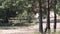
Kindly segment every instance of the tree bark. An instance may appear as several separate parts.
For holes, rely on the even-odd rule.
[[[43,26],[42,23],[43,25],[42,18],[42,2],[41,1],[43,0],[38,0],[39,2],[39,31],[43,34]]]
[[[46,8],[48,9],[46,9],[47,13],[47,25],[45,30],[45,34],[46,33],[48,29],[48,34],[50,34],[50,5],[49,7],[50,3],[49,5],[49,0],[46,0],[47,4],[48,3]]]
[[[56,26],[57,20],[56,17],[57,19],[56,12],[57,11],[56,8],[57,1],[55,0],[53,1],[53,5],[54,15],[54,34],[56,31]]]

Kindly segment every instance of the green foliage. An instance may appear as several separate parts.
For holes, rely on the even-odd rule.
[[[4,11],[6,13],[6,12],[11,12],[12,13],[12,12],[15,12],[16,13],[16,17],[21,18],[23,17],[23,18],[27,18],[28,16],[32,16],[32,12],[35,13],[32,11],[32,4],[34,4],[33,1],[37,1],[37,0],[0,0],[1,6],[5,7],[2,9],[9,10],[9,11]],[[43,15],[45,15],[46,13],[45,9],[43,9]],[[44,5],[44,2],[43,2]],[[43,8],[44,8],[44,7]],[[1,12],[1,11],[0,11]],[[1,14],[2,14],[2,13]],[[3,15],[4,15],[4,14]]]
[[[58,15],[60,15],[60,0],[56,0],[59,1],[57,3],[57,7],[56,5]]]
[[[12,14],[12,11],[16,13],[17,14],[16,17],[17,15],[20,19],[23,15],[24,18],[26,18],[28,14],[26,13],[29,12],[31,13],[33,11],[30,11],[30,10],[32,6],[32,0],[0,0],[0,2],[1,6],[5,7],[3,9],[7,10],[5,9],[9,10],[8,13],[10,10]],[[7,11],[4,11],[5,14]],[[2,14],[1,10],[0,13],[1,14]],[[3,15],[5,15],[4,13]],[[20,16],[21,16],[21,17],[20,18]]]
[[[26,11],[25,11],[21,14],[17,15],[17,18],[20,19],[27,19],[28,15]]]

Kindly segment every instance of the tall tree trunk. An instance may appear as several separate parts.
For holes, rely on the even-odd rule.
[[[39,31],[43,34],[43,27],[42,22],[43,24],[42,19],[42,2],[41,1],[43,0],[38,0],[39,2]]]
[[[56,17],[57,19],[56,12],[57,11],[56,8],[57,1],[55,0],[53,1],[53,5],[54,15],[54,34],[56,31],[56,26],[57,20]]]
[[[45,30],[46,33],[48,29],[48,34],[50,34],[50,6],[49,5],[51,5],[49,4],[49,0],[46,0],[46,3],[47,5],[46,5],[46,11],[47,11],[47,25]],[[48,4],[47,3],[48,3]]]
[[[49,0],[48,1],[48,6],[47,17],[47,22],[48,34],[50,34],[50,9],[49,4],[50,6],[49,1]]]
[[[56,14],[56,10],[55,12],[56,8],[54,11],[54,32],[56,32],[56,21],[57,23]]]

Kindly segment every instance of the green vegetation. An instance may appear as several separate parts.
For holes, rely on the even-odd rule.
[[[60,17],[60,0],[57,0],[57,6],[56,4],[57,12],[57,13]]]
[[[22,25],[26,26],[25,25],[27,26],[32,24],[33,25],[37,23],[34,21],[32,21],[32,20],[36,14],[37,13],[39,13],[39,18],[40,28],[41,26],[40,31],[43,32],[42,23],[42,17],[44,17],[44,19],[47,15],[47,29],[51,30],[50,29],[50,19],[49,16],[50,18],[49,14],[50,14],[49,10],[50,12],[53,8],[54,14],[55,18],[54,16],[55,20],[54,18],[55,24],[54,22],[54,27],[56,30],[56,13],[58,13],[60,16],[60,0],[57,0],[57,4],[55,0],[54,1],[50,0],[48,1],[50,2],[48,2],[44,0],[40,1],[41,0],[0,0],[0,26],[24,26]],[[46,6],[46,3],[49,3],[49,5],[47,4]],[[57,9],[57,11],[55,10]],[[46,29],[46,31],[47,31],[47,30]],[[57,7],[57,8],[56,8],[56,7]]]
[[[3,22],[6,23],[4,22],[9,22],[10,17],[11,18],[13,18],[16,19],[14,18],[21,19],[26,19],[31,18],[32,13],[31,9],[32,11],[31,7],[32,9],[32,2],[34,1],[30,0],[0,0],[0,19],[4,19]]]

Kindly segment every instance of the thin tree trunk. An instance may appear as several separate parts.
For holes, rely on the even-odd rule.
[[[39,31],[43,34],[43,26],[42,23],[43,25],[42,18],[42,2],[41,1],[43,0],[38,0],[39,2]]]
[[[54,12],[54,34],[56,31],[56,26],[57,20],[56,17],[57,19],[56,12],[57,11],[56,8],[57,1],[56,0],[52,1],[54,2],[53,8]]]
[[[48,6],[47,17],[47,22],[48,34],[50,34],[50,9],[49,4],[49,0],[48,1]]]
[[[47,3],[48,6],[46,10],[47,12],[47,27],[46,25],[45,33],[46,33],[48,29],[48,34],[50,34],[50,9],[49,4],[50,6],[49,1],[50,0],[46,0],[46,1],[48,4]]]
[[[56,21],[57,23],[56,15],[56,11],[54,11],[54,34],[56,31]]]

